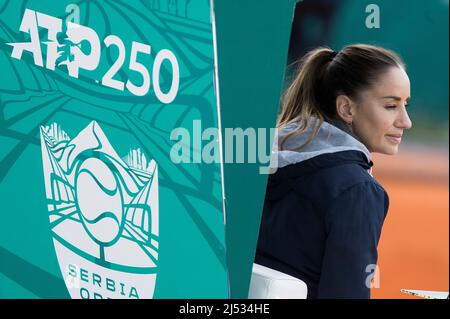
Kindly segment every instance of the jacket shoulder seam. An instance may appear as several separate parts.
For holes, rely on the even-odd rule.
[[[327,214],[329,210],[341,196],[355,188],[364,184],[371,184],[375,186],[377,190],[381,192],[382,192],[384,196],[387,192],[375,181],[371,179],[365,179],[357,182],[347,187],[341,191],[331,200],[329,204],[324,207],[324,213]]]

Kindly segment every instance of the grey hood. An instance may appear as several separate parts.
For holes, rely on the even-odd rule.
[[[346,127],[342,122],[336,122],[332,124],[327,122],[323,122],[316,137],[305,148],[300,151],[295,150],[303,145],[307,140],[316,126],[318,118],[311,118],[308,122],[307,130],[302,134],[288,138],[283,145],[283,150],[276,150],[278,161],[277,167],[280,168],[289,165],[299,163],[317,156],[328,153],[333,153],[343,151],[353,150],[363,152],[369,163],[372,160],[370,152]],[[288,125],[278,130],[275,141],[281,142],[286,135],[298,129],[301,123],[295,122]]]

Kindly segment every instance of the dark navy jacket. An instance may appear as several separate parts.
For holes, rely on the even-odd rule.
[[[369,151],[350,134],[325,122],[315,140],[304,152],[289,151],[285,154],[280,153],[280,164],[277,172],[269,176],[256,253],[255,262],[301,279],[308,285],[308,298],[370,298],[370,280],[374,275],[375,266],[377,262],[377,247],[389,202],[387,194],[369,173],[372,165]],[[290,148],[301,142],[304,137],[298,137],[291,141]],[[290,127],[279,135],[284,135],[296,127]]]

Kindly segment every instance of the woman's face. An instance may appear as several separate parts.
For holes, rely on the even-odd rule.
[[[361,92],[359,99],[352,108],[352,113],[353,117],[352,128],[354,133],[368,149],[371,152],[375,152],[390,155],[396,154],[405,129],[411,128],[412,124],[406,109],[410,95],[410,84],[409,79],[406,73],[402,68],[393,67],[383,74],[375,85],[369,89]]]

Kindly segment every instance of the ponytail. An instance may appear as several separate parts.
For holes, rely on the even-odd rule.
[[[293,81],[286,91],[283,97],[282,108],[277,123],[277,129],[294,122],[300,122],[300,126],[298,130],[292,132],[285,136],[280,143],[280,150],[288,138],[304,133],[308,125],[308,119],[316,116],[319,120],[307,142],[298,149],[302,149],[310,143],[317,134],[320,127],[325,119],[325,114],[322,114],[317,107],[320,103],[320,96],[319,98],[321,84],[328,65],[337,53],[328,48],[320,47],[307,53],[300,62],[300,66]]]

